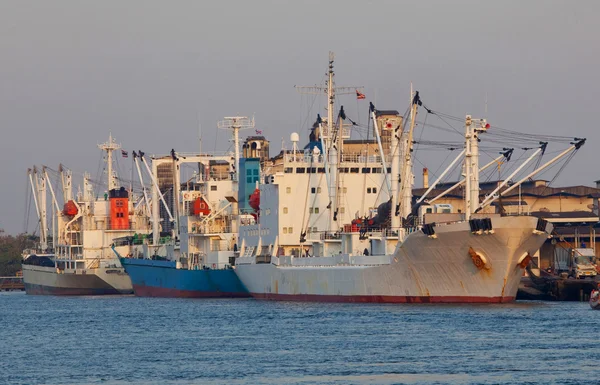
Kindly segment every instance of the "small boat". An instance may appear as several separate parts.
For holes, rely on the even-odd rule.
[[[600,310],[600,291],[598,290],[593,290],[591,293],[589,303],[591,308],[595,310]]]

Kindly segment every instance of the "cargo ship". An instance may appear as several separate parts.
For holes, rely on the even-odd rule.
[[[532,256],[551,235],[554,226],[544,220],[525,215],[506,216],[492,205],[501,196],[581,147],[586,140],[575,138],[571,146],[518,181],[512,182],[525,165],[544,152],[547,143],[542,143],[537,150],[488,196],[480,197],[479,173],[500,161],[509,161],[512,149],[504,148],[500,156],[480,169],[479,164],[479,143],[491,127],[485,120],[466,116],[463,150],[418,201],[412,198],[414,128],[419,107],[423,105],[418,92],[412,92],[406,117],[394,111],[378,111],[371,103],[370,112],[375,140],[373,152],[364,141],[361,151],[353,154],[345,123],[346,113],[341,107],[335,123],[333,117],[335,94],[340,88],[334,86],[333,57],[331,53],[326,87],[328,116],[325,122],[319,115],[310,136],[314,146],[297,149],[298,134],[292,134],[293,151],[283,151],[279,160],[273,166],[274,171],[256,191],[260,201],[255,221],[240,227],[242,248],[240,257],[236,261],[236,272],[253,297],[261,299],[299,301],[413,303],[506,303],[515,299],[520,279]],[[456,188],[463,189],[464,208],[437,214],[434,210],[434,201]],[[451,188],[432,199],[424,200],[440,179],[462,160],[463,177]],[[364,95],[357,89],[357,99]]]
[[[144,207],[132,193],[123,187],[119,187],[117,175],[113,170],[113,152],[121,148],[110,134],[108,142],[98,146],[105,153],[107,181],[107,191],[100,197],[95,197],[94,190],[98,191],[101,187],[99,183],[94,184],[87,172],[83,177],[83,191],[79,191],[74,199],[72,191],[72,172],[61,165],[58,171],[64,204],[60,207],[46,167],[40,171],[35,168],[28,170],[34,200],[40,224],[40,244],[36,250],[24,250],[22,268],[26,294],[59,295],[88,295],[133,294],[131,281],[112,250],[114,239],[141,234],[150,233],[149,216]],[[47,190],[51,192],[52,222],[52,235],[50,238],[47,220]],[[125,255],[131,252],[131,246],[123,245],[118,248]]]
[[[169,234],[162,231],[165,236],[160,239],[161,229],[158,225],[161,221],[158,210],[153,208],[153,237],[137,242],[126,239],[117,240],[116,244],[129,244],[135,250],[127,257],[115,251],[132,282],[135,295],[146,297],[250,297],[247,291],[235,273],[235,258],[237,254],[237,242],[239,217],[238,202],[240,159],[238,138],[240,129],[255,125],[254,121],[244,117],[231,117],[219,123],[219,127],[233,130],[233,139],[236,150],[234,154],[201,154],[179,153],[172,150],[170,156],[152,156],[152,171],[149,175],[153,183],[153,202],[161,201],[163,212],[173,224]],[[182,177],[181,171],[190,165],[195,168],[192,178]],[[140,162],[145,154],[134,153],[134,162]],[[165,199],[161,187],[170,193],[170,199]]]

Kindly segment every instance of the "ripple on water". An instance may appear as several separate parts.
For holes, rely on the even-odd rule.
[[[0,293],[0,321],[3,326],[0,354],[0,383],[15,384],[312,384],[506,384],[590,383],[598,378],[598,312],[591,311],[586,303],[519,302],[505,305],[416,305],[330,304],[256,301],[249,299],[227,300],[154,299],[129,296],[89,297],[59,297],[27,296],[21,293]]]

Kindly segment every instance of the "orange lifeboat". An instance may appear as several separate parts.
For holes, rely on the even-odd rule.
[[[207,216],[209,215],[211,211],[208,204],[202,197],[199,197],[194,200],[192,210],[192,214],[196,216]]]
[[[63,213],[64,215],[72,217],[78,214],[78,210],[77,206],[74,202],[73,200],[69,200],[64,206],[63,209]]]
[[[249,199],[249,205],[257,212],[259,211],[260,207],[260,193],[259,189],[255,189],[253,193],[251,195]]]

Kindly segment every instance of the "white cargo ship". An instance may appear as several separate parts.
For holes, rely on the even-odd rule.
[[[566,150],[510,186],[506,184],[522,169],[521,165],[490,196],[480,199],[479,172],[503,158],[505,154],[479,169],[479,137],[490,128],[485,120],[466,117],[465,124],[464,149],[449,167],[462,161],[464,178],[453,187],[464,186],[465,210],[455,214],[455,220],[436,221],[432,204],[438,197],[413,203],[412,192],[413,179],[412,168],[413,132],[420,100],[418,92],[413,93],[406,117],[387,111],[377,111],[372,105],[371,112],[378,150],[374,156],[367,153],[351,154],[344,123],[345,113],[341,110],[336,123],[332,120],[335,94],[340,88],[334,86],[333,59],[331,54],[326,88],[328,116],[325,123],[319,118],[312,137],[320,146],[297,149],[298,135],[293,134],[294,149],[283,152],[255,193],[257,202],[256,220],[240,226],[241,255],[236,261],[236,273],[254,298],[300,301],[422,303],[444,302],[451,303],[500,303],[514,301],[524,268],[552,232],[553,226],[542,219],[530,216],[506,216],[496,213],[491,204],[499,198],[498,191],[506,193],[582,146],[586,139],[578,139]],[[540,147],[523,165],[546,150],[542,142]]]
[[[134,201],[130,191],[118,186],[118,179],[112,167],[113,152],[121,148],[110,135],[109,141],[98,146],[105,152],[108,187],[107,191],[98,198],[94,193],[94,186],[88,174],[83,175],[83,190],[73,199],[72,188],[72,173],[61,166],[59,170],[63,202],[62,208],[59,204],[46,169],[40,172],[35,169],[28,171],[40,225],[40,244],[37,250],[25,250],[22,268],[26,294],[77,295],[130,294],[133,290],[131,280],[124,270],[112,249],[114,240],[119,238],[139,236],[150,233],[151,229],[145,205]],[[49,245],[49,233],[46,209],[47,189],[51,192],[52,222],[52,246]],[[116,246],[117,251],[125,255],[130,253],[131,245]]]

